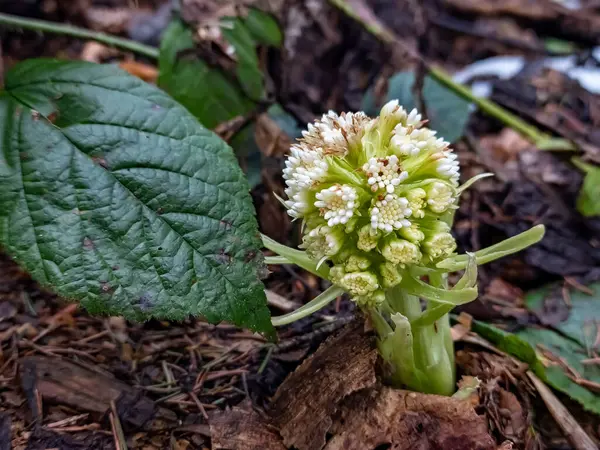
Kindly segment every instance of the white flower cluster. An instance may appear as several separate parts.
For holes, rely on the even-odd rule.
[[[332,263],[331,280],[347,290],[360,304],[371,304],[382,301],[384,289],[399,283],[406,266],[415,264],[426,265],[433,264],[455,251],[455,241],[449,233],[452,211],[456,207],[459,170],[457,157],[442,138],[437,138],[435,132],[426,127],[416,109],[408,113],[395,100],[385,105],[377,118],[371,118],[362,113],[328,113],[307,128],[299,142],[293,145],[283,173],[287,198],[284,202],[290,216],[304,220],[303,246],[309,256],[321,262],[327,259]]]

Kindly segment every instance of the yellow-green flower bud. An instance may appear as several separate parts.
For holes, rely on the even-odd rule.
[[[335,255],[339,252],[343,244],[345,236],[342,230],[334,230],[327,226],[319,226],[303,236],[303,242],[299,247],[305,249],[308,256],[314,259],[318,260]]]
[[[435,181],[426,187],[427,193],[427,204],[430,210],[436,213],[440,214],[446,211],[455,201],[455,193],[453,188],[446,183]]]
[[[420,262],[422,255],[418,247],[414,244],[406,240],[392,238],[387,241],[382,250],[382,255],[389,261],[394,264],[415,264]]]
[[[330,270],[329,275],[331,282],[336,285],[344,287],[341,283],[342,278],[343,278],[346,273],[341,265],[334,265]]]
[[[374,249],[377,245],[379,238],[379,234],[369,225],[364,225],[358,232],[358,238],[357,247],[361,250],[367,252]]]
[[[425,239],[425,235],[423,231],[420,230],[417,224],[413,223],[410,227],[404,227],[397,232],[403,238],[413,243],[418,245],[422,241]]]
[[[348,272],[357,272],[366,270],[371,264],[371,261],[367,258],[365,256],[353,254],[348,257],[345,264],[345,270]]]
[[[387,261],[379,266],[379,271],[381,276],[382,282],[383,287],[389,288],[401,283],[402,277],[396,265]]]
[[[423,210],[427,205],[426,201],[427,193],[423,188],[419,188],[412,189],[405,195],[409,203],[409,207],[412,212],[412,217],[419,218],[423,218],[425,214]]]
[[[452,254],[456,248],[456,244],[455,240],[451,234],[446,232],[441,232],[430,235],[422,244],[423,251],[429,256],[430,260],[438,260],[446,257]]]
[[[379,288],[379,284],[377,278],[373,273],[367,272],[355,272],[353,273],[348,273],[341,278],[339,285],[348,291],[352,296],[363,296],[375,291]]]
[[[374,292],[366,295],[352,297],[352,301],[353,301],[358,305],[362,307],[370,308],[374,308],[382,304],[385,300],[385,294],[382,290],[378,290]]]

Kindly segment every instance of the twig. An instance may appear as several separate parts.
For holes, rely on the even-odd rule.
[[[209,417],[204,406],[194,392],[190,392],[188,395],[194,402],[198,408],[205,420],[209,421]]]
[[[116,450],[128,450],[124,433],[119,419],[117,410],[116,405],[114,400],[110,402],[111,410],[109,417],[115,443]]]
[[[37,31],[65,35],[80,39],[97,41],[107,45],[119,48],[140,54],[153,59],[158,59],[159,51],[157,48],[149,46],[130,40],[113,36],[105,33],[92,31],[70,25],[60,24],[48,21],[20,17],[8,14],[0,13],[0,25],[4,25],[8,27],[25,29]]]
[[[533,383],[544,402],[557,423],[560,427],[567,438],[576,450],[597,450],[598,448],[592,440],[579,425],[565,407],[545,384],[535,375],[531,371],[527,371],[527,375]]]
[[[71,425],[83,419],[87,419],[89,415],[89,413],[85,413],[83,414],[73,416],[54,422],[53,422],[46,425],[44,426],[49,429],[56,428],[63,428],[67,425]]]
[[[404,54],[423,64],[428,70],[430,75],[440,83],[461,97],[475,104],[485,113],[499,120],[532,141],[540,149],[567,150],[572,151],[577,149],[573,143],[565,139],[553,138],[492,101],[475,95],[470,88],[454,81],[451,76],[441,69],[430,65],[419,53],[410,48],[394,33],[378,20],[370,8],[361,4],[360,14],[349,2],[357,0],[328,0],[335,6],[341,10],[347,15],[361,24],[368,31],[393,50],[400,51]]]

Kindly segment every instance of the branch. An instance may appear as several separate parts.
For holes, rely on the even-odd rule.
[[[157,48],[149,46],[127,39],[116,37],[105,33],[92,31],[78,27],[41,20],[36,19],[24,18],[8,14],[0,13],[0,24],[10,28],[26,29],[35,31],[66,35],[76,38],[86,40],[93,40],[111,46],[137,53],[153,59],[158,59],[159,51]]]
[[[399,49],[405,54],[414,59],[426,67],[433,78],[461,97],[475,104],[485,113],[499,120],[532,141],[540,149],[565,150],[572,151],[577,150],[573,143],[565,139],[553,138],[499,105],[485,98],[476,96],[470,88],[454,81],[450,75],[440,68],[433,67],[417,52],[410,48],[400,39],[375,16],[372,10],[365,5],[361,4],[360,12],[352,6],[352,2],[361,0],[328,0],[334,5],[350,17],[358,22],[368,31],[383,43],[389,46],[392,50]]]

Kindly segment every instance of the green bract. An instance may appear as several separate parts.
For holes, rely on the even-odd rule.
[[[458,162],[448,143],[427,128],[416,110],[407,113],[395,100],[382,107],[379,117],[373,119],[360,112],[338,114],[330,112],[309,126],[298,143],[293,145],[284,170],[287,199],[284,203],[292,217],[302,219],[305,224],[302,246],[310,257],[321,263],[327,259],[333,264],[332,281],[347,290],[359,304],[371,305],[383,302],[383,289],[401,283],[407,266],[416,265],[431,267],[454,252],[456,246],[449,227],[458,196],[457,186],[459,173]]]

